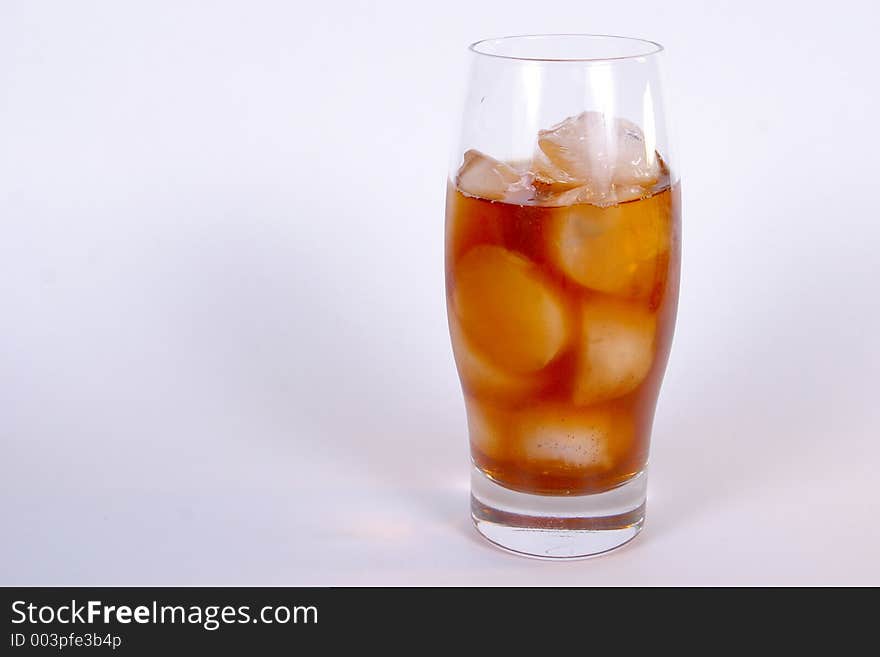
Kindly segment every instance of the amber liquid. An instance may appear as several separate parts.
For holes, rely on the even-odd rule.
[[[596,493],[614,488],[645,469],[655,406],[672,339],[679,286],[680,248],[680,191],[678,185],[657,188],[647,197],[604,208],[585,204],[557,207],[522,205],[467,196],[450,184],[447,195],[446,224],[446,293],[453,348],[465,395],[473,461],[485,474],[503,486],[530,493],[558,495]]]

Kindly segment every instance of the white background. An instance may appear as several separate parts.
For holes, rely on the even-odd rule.
[[[0,584],[880,584],[880,454],[878,254],[878,15],[871,3],[525,2],[1,2],[0,7],[0,332]],[[642,536],[618,553],[590,561],[550,564],[507,555],[482,542],[470,527],[467,506],[468,463],[463,408],[446,331],[441,262],[444,184],[469,42],[486,36],[562,30],[652,37],[668,46],[669,97],[684,190],[684,264],[679,324],[655,425],[648,523]]]

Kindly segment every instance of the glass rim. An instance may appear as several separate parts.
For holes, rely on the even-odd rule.
[[[641,59],[658,54],[664,51],[664,46],[657,42],[643,38],[604,34],[578,33],[547,33],[543,34],[524,34],[482,39],[474,42],[468,46],[468,50],[477,55],[482,56],[515,61],[548,62],[564,63],[609,62]],[[645,51],[632,54],[601,57],[548,57],[502,54],[487,51],[483,48],[488,45],[519,40],[533,40],[567,38],[571,37],[601,40],[607,40],[624,41],[633,44],[641,44],[645,47]]]

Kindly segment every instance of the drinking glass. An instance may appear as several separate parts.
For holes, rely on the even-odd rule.
[[[470,67],[459,141],[453,154],[447,191],[445,269],[449,329],[464,397],[472,459],[471,508],[476,529],[492,543],[518,553],[547,558],[576,558],[598,554],[623,545],[638,534],[644,523],[649,446],[656,403],[671,344],[678,296],[680,261],[680,183],[667,132],[661,81],[662,46],[647,40],[595,35],[533,35],[484,40],[470,45]]]

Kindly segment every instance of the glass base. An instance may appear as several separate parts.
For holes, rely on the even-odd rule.
[[[555,496],[528,494],[505,488],[489,478],[475,467],[471,477],[471,503],[472,517],[478,532],[495,545],[517,554],[546,559],[574,559],[591,557],[618,548],[631,540],[640,532],[644,522],[647,481],[647,474],[643,471],[624,484],[612,490],[596,494],[572,496]]]

